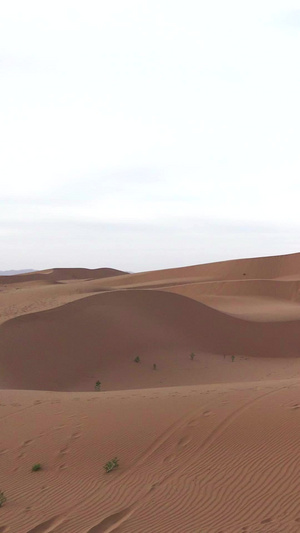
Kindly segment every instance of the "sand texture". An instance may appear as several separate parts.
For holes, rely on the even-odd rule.
[[[287,256],[247,259],[130,275],[113,269],[58,269],[0,277],[0,487],[7,499],[0,508],[0,533],[209,533],[300,532],[300,253]],[[107,474],[103,468],[106,462],[118,457],[119,467]],[[31,472],[34,463],[41,463],[41,471]],[[93,390],[99,378],[102,390]]]

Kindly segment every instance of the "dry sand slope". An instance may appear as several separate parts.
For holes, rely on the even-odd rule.
[[[123,533],[184,532],[189,533],[300,532],[300,400],[300,329],[299,324],[300,254],[288,256],[242,260],[138,274],[128,274],[107,269],[57,269],[0,279],[0,450],[0,488],[8,498],[0,510],[0,533]],[[120,467],[107,475],[102,466],[115,455],[119,458]],[[97,378],[102,382],[102,392],[92,391]],[[31,472],[32,464],[42,463],[42,471]],[[132,361],[137,354],[141,363]],[[192,351],[196,354],[193,361],[189,356]]]
[[[221,385],[152,389],[135,391],[92,393],[56,393],[21,391],[1,391],[1,486],[8,498],[0,513],[1,531],[13,533],[101,533],[115,531],[125,533],[180,532],[294,532],[300,529],[299,382],[291,379],[273,382]],[[102,465],[114,456],[119,456],[120,468],[106,475]],[[40,461],[44,468],[39,472],[31,472],[31,465]]]

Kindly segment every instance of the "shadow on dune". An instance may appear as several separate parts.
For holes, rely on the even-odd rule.
[[[116,389],[120,374],[125,385],[127,375],[133,371],[130,364],[135,353],[146,359],[162,350],[171,367],[174,352],[204,351],[219,354],[240,354],[261,357],[281,357],[298,356],[300,352],[300,330],[298,321],[269,323],[250,322],[229,316],[183,296],[162,291],[136,290],[111,292],[92,296],[46,311],[18,317],[3,324],[0,328],[0,370],[6,384],[12,388],[48,390],[66,390],[77,385],[85,376],[99,369],[110,374],[112,384]]]

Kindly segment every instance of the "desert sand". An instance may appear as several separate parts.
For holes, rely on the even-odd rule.
[[[130,274],[112,269],[57,269],[0,277],[0,489],[7,497],[0,510],[0,533],[206,533],[299,532],[300,526],[300,253],[284,256],[236,260],[167,270]],[[108,474],[103,466],[115,456],[120,465]],[[41,470],[32,473],[32,465],[41,463]],[[96,380],[101,380],[101,391],[95,391]]]

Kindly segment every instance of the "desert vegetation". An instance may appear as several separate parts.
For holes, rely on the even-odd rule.
[[[6,502],[6,498],[3,491],[0,491],[0,507],[2,507],[2,505]]]
[[[114,458],[106,463],[104,466],[105,471],[108,473],[115,469],[115,468],[119,467],[119,461],[116,456],[115,458]]]
[[[98,379],[95,384],[95,389],[96,391],[100,391],[101,389],[101,383]]]
[[[35,472],[38,471],[42,469],[42,467],[40,463],[37,463],[33,465],[31,470],[33,471],[31,472]]]

